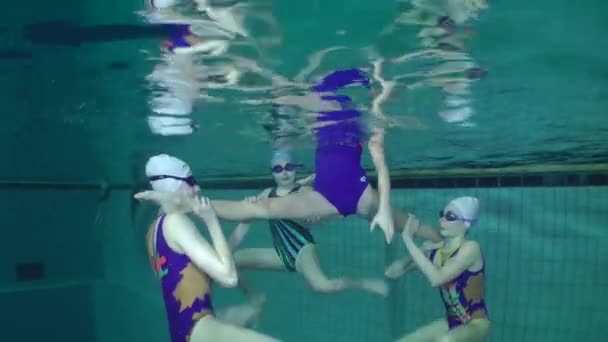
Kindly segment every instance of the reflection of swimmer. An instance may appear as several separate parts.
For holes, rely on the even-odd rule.
[[[146,77],[154,88],[161,88],[161,90],[153,92],[149,102],[151,110],[155,115],[148,116],[148,123],[150,128],[154,134],[165,135],[185,135],[192,134],[194,130],[194,124],[192,120],[189,116],[193,110],[195,101],[199,97],[200,87],[196,76],[193,58],[189,55],[175,55],[169,54],[162,58],[163,62],[156,65],[152,73]]]
[[[221,39],[204,39],[193,32],[192,20],[177,14],[173,8],[177,4],[176,0],[151,0],[148,4],[149,11],[145,13],[146,19],[152,23],[160,23],[166,25],[169,29],[169,34],[167,38],[163,43],[167,51],[178,54],[200,53],[204,53],[208,55],[216,56],[224,53],[228,47],[228,41]]]
[[[470,59],[469,55],[463,52],[457,51],[448,51],[440,49],[432,48],[434,49],[427,49],[410,53],[405,54],[391,60],[392,63],[401,63],[417,59],[424,58],[431,58],[447,60],[465,60]]]
[[[298,120],[296,109],[291,106],[277,105],[273,104],[272,110],[268,113],[267,118],[264,123],[264,127],[268,133],[272,142],[273,149],[278,150],[285,150],[290,148],[291,143],[291,139],[296,137],[301,134],[297,120]]]
[[[284,219],[272,219],[268,221],[271,233],[274,248],[252,248],[237,250],[234,255],[236,265],[239,272],[239,285],[247,294],[251,294],[254,303],[257,296],[248,285],[242,271],[248,269],[282,271],[299,273],[313,290],[322,293],[333,293],[352,288],[358,288],[369,292],[386,296],[389,290],[383,280],[357,280],[345,278],[331,278],[327,276],[321,267],[315,241],[306,222]],[[255,202],[269,198],[283,197],[292,193],[298,193],[313,190],[306,183],[313,180],[307,179],[296,181],[296,166],[293,162],[289,153],[285,151],[276,151],[273,156],[271,163],[272,176],[277,186],[263,190],[259,195],[246,200]],[[238,235],[243,238],[246,232]]]
[[[439,112],[439,116],[447,122],[464,122],[469,125],[468,119],[474,114],[474,110],[470,105],[471,101],[463,96],[468,95],[471,83],[482,78],[486,75],[486,71],[476,65],[465,51],[464,39],[470,37],[472,32],[471,28],[459,29],[461,25],[471,19],[476,19],[481,11],[485,10],[488,6],[486,0],[414,0],[409,2],[413,8],[403,13],[394,24],[408,24],[422,27],[417,36],[421,45],[430,49],[405,54],[391,60],[392,63],[401,63],[417,59],[440,59],[441,63],[428,69],[394,77],[393,81],[408,81],[407,85],[397,85],[396,87],[412,90],[424,87],[433,87],[440,88],[444,94],[446,109]],[[423,78],[411,84],[410,78]],[[452,74],[464,74],[461,77]]]
[[[449,94],[456,95],[463,95],[468,94],[468,88],[473,82],[486,76],[487,72],[483,69],[476,67],[469,69],[463,70],[463,77],[439,77],[429,78],[407,85],[407,89],[414,90],[423,87],[437,87]]]
[[[162,24],[169,29],[169,33],[163,42],[164,52],[161,62],[147,78],[154,87],[159,87],[164,89],[153,94],[150,103],[153,114],[148,117],[148,124],[153,133],[165,136],[176,135],[188,135],[194,132],[196,125],[189,116],[193,111],[196,100],[201,97],[200,90],[204,87],[219,87],[236,82],[239,75],[233,68],[215,67],[209,72],[198,72],[201,68],[196,65],[196,55],[219,56],[227,51],[229,43],[224,39],[205,39],[192,32],[192,26],[189,19],[179,15],[174,9],[177,4],[176,0],[151,0],[146,4],[149,10],[145,14],[147,20],[152,23]],[[217,83],[218,78],[223,82]],[[202,74],[207,76],[198,77]]]
[[[472,101],[466,96],[470,94],[470,87],[476,78],[470,78],[466,77],[440,78],[430,78],[408,85],[407,90],[413,90],[418,88],[435,87],[440,88],[445,94],[445,104],[447,108],[437,113],[445,122],[452,123],[462,123],[466,126],[472,125],[468,120],[473,116],[474,110],[471,104]],[[477,76],[481,77],[483,74],[470,74],[466,76]]]
[[[209,0],[193,0],[197,5],[198,10],[205,13],[209,18],[215,22],[224,30],[233,34],[238,34],[244,37],[249,37],[250,35],[243,25],[243,16],[239,13],[241,9],[245,5],[239,2],[233,5],[224,7],[212,7]]]
[[[413,0],[410,3],[413,8],[402,13],[388,29],[384,32],[390,32],[395,28],[394,26],[402,24],[418,26],[422,26],[421,30],[417,34],[420,44],[425,47],[444,48],[450,50],[464,50],[464,45],[463,40],[472,36],[472,31],[470,27],[466,27],[462,30],[458,27],[471,19],[476,19],[481,11],[485,10],[488,6],[486,0]]]
[[[163,42],[164,49],[168,55],[162,57],[163,62],[158,64],[147,78],[153,86],[163,88],[163,90],[153,93],[150,102],[151,111],[155,114],[148,116],[148,124],[151,130],[155,134],[166,136],[177,135],[188,135],[194,133],[194,123],[189,116],[193,110],[194,104],[199,92],[199,86],[194,73],[194,62],[189,55],[174,55],[177,53],[200,43],[201,39],[190,32],[190,25],[181,23],[182,18],[178,17],[172,8],[176,4],[176,0],[151,0],[146,4],[151,13],[146,13],[146,17],[149,22],[162,24],[169,28],[169,34]]]
[[[470,19],[476,19],[480,12],[488,8],[487,0],[413,0],[409,2],[413,8],[403,13],[397,18],[397,22],[404,24],[441,27],[448,31],[452,28],[451,25],[456,24],[461,24]]]
[[[172,29],[171,35],[164,42],[165,48],[170,52],[178,54],[203,53],[210,56],[217,56],[223,54],[228,49],[228,43],[224,40],[202,40],[202,38],[192,33],[190,24],[171,24]]]
[[[398,342],[427,341],[475,342],[483,342],[489,333],[490,324],[484,298],[485,263],[479,243],[465,238],[470,228],[477,222],[479,209],[478,199],[471,197],[460,197],[451,201],[440,213],[441,234],[446,238],[440,246],[426,247],[424,251],[414,243],[412,236],[420,226],[416,218],[410,217],[402,235],[404,243],[411,256],[396,261],[387,268],[386,276],[395,279],[416,267],[422,272],[432,286],[438,288],[445,307],[446,317],[401,338]]]
[[[471,81],[483,78],[487,74],[486,70],[479,67],[473,62],[469,60],[464,60],[462,61],[446,61],[428,70],[424,70],[401,75],[394,77],[395,80],[400,80],[410,78],[415,78],[422,77],[429,78],[447,75],[448,74],[463,74],[464,78]]]
[[[180,207],[166,205],[162,207],[160,213],[148,230],[146,241],[149,260],[161,286],[172,342],[221,342],[248,341],[271,342],[277,340],[253,331],[224,323],[216,318],[212,301],[212,282],[215,281],[226,287],[235,287],[238,281],[236,270],[229,246],[223,234],[217,217],[207,198],[197,198],[198,188],[191,174],[190,167],[181,160],[165,155],[158,155],[149,159],[146,165],[146,173],[153,189],[173,193],[181,193],[190,199],[190,211],[207,226],[213,244],[209,244],[199,232],[195,224]]]
[[[366,173],[361,164],[364,134],[361,122],[361,113],[355,109],[350,97],[336,94],[337,91],[353,85],[363,85],[369,88],[369,80],[364,73],[356,69],[334,71],[311,89],[325,100],[336,102],[342,109],[325,112],[320,112],[317,121],[320,127],[316,130],[315,177],[314,190],[294,193],[285,196],[260,200],[254,203],[242,201],[214,200],[212,204],[222,219],[240,221],[258,219],[323,219],[349,216],[355,214],[371,222],[372,229],[377,225],[383,230],[387,243],[392,240],[395,227],[400,230],[405,224],[408,215],[390,205],[390,176],[384,157],[384,131],[376,128],[368,144],[373,163],[378,173],[378,192],[369,184]],[[165,201],[180,201],[179,196],[152,191],[148,191],[134,195],[137,199],[154,201],[161,203]],[[438,241],[440,238],[434,230],[423,230],[418,233]]]

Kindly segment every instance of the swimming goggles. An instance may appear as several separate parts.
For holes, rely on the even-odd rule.
[[[439,213],[440,218],[445,218],[447,221],[452,222],[457,221],[470,222],[474,222],[475,220],[466,219],[461,217],[450,211],[444,212],[444,210],[441,210]]]
[[[276,165],[272,167],[272,172],[275,173],[280,173],[284,171],[284,170],[288,172],[294,171],[296,166],[298,166],[298,165],[290,163],[288,163],[284,165],[286,166],[278,165]]]
[[[147,178],[151,181],[155,181],[169,178],[170,179],[174,179],[183,181],[189,185],[189,186],[193,187],[197,186],[197,182],[193,176],[185,177],[180,177],[168,175],[156,175],[158,176],[154,176]]]

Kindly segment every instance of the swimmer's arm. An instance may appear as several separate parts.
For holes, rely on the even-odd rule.
[[[379,129],[374,132],[368,143],[370,154],[377,173],[378,181],[379,203],[379,208],[390,209],[390,177],[388,168],[385,161],[383,139],[384,141],[384,133],[382,129]]]
[[[200,270],[225,287],[236,287],[238,280],[236,269],[228,245],[222,232],[217,217],[214,215],[205,219],[214,246],[212,247],[201,235],[192,221],[184,215],[171,215],[167,220],[167,224],[175,228],[174,240],[180,248],[192,261]]]
[[[385,277],[392,279],[396,279],[404,275],[408,272],[414,269],[416,266],[412,258],[408,256],[401,259],[396,260],[390,265],[386,268],[385,273]]]
[[[415,243],[410,236],[404,233],[404,242],[414,262],[430,283],[432,287],[438,287],[443,285],[457,277],[477,261],[481,255],[481,250],[478,243],[473,241],[469,241],[465,243],[454,257],[450,263],[440,268],[434,265]]]
[[[443,241],[443,237],[436,228],[433,227],[425,224],[420,224],[416,232],[415,231],[415,236],[420,238],[426,240],[430,241],[434,243],[439,243]]]
[[[413,270],[417,270],[417,266],[411,256],[407,256],[400,259],[396,260],[390,265],[386,268],[385,273],[385,277],[392,279],[396,279],[400,277]],[[430,251],[437,247],[431,242],[427,241],[422,244],[421,248],[425,254],[427,258],[430,256]]]
[[[228,244],[231,250],[232,251],[236,250],[240,245],[249,231],[251,224],[248,222],[240,222],[235,228],[228,240]]]

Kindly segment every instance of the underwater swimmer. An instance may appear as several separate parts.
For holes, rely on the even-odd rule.
[[[358,288],[366,291],[384,296],[388,295],[388,287],[383,280],[356,280],[344,278],[330,279],[321,268],[314,238],[311,233],[307,223],[286,219],[272,219],[268,221],[272,237],[274,248],[250,248],[237,251],[234,256],[235,262],[240,273],[239,284],[246,294],[254,293],[248,286],[241,271],[243,269],[251,269],[296,272],[302,275],[310,287],[315,291],[323,293],[333,293],[352,288]],[[286,196],[290,194],[313,190],[310,186],[304,185],[310,181],[310,177],[296,182],[296,166],[293,162],[290,154],[285,151],[276,151],[273,156],[271,163],[272,176],[277,186],[263,190],[259,195],[248,199],[253,202],[266,199]],[[256,295],[251,296],[255,301]],[[239,236],[244,237],[245,232]]]
[[[198,187],[192,177],[190,168],[185,162],[167,155],[158,155],[149,159],[146,165],[146,173],[154,190],[182,194],[188,198],[188,208],[165,205],[161,209],[160,214],[154,221],[147,232],[146,243],[150,263],[161,285],[169,326],[171,342],[232,342],[236,341],[269,342],[278,340],[247,329],[227,324],[217,319],[212,305],[211,292],[212,280],[226,287],[237,286],[238,278],[229,246],[222,232],[218,219],[208,199],[197,197]],[[212,241],[211,246],[199,232],[187,212],[191,212],[205,223]],[[169,174],[175,177],[164,176]]]
[[[418,220],[411,216],[402,234],[403,241],[411,256],[396,261],[387,268],[386,276],[394,279],[417,267],[425,276],[432,287],[440,288],[440,294],[446,310],[446,319],[441,319],[399,339],[398,342],[423,341],[468,342],[482,342],[489,335],[490,323],[484,299],[484,283],[485,263],[479,243],[466,238],[470,229],[477,221],[479,213],[479,203],[476,197],[460,197],[451,201],[440,213],[440,231],[445,240],[440,246],[426,246],[424,251],[413,242],[412,234],[419,226]]]
[[[335,102],[342,109],[319,113],[316,123],[321,126],[316,130],[317,146],[315,155],[315,178],[313,190],[293,193],[286,196],[263,199],[255,202],[241,201],[213,200],[212,204],[221,219],[244,221],[255,219],[323,219],[349,216],[355,214],[369,221],[371,231],[378,225],[383,231],[388,244],[392,241],[395,223],[399,228],[405,226],[408,217],[401,210],[390,208],[390,180],[389,171],[384,158],[384,130],[375,129],[368,145],[378,176],[379,193],[371,187],[361,163],[361,156],[363,148],[363,129],[360,121],[361,113],[355,109],[349,97],[344,95],[335,95],[336,91],[351,85],[364,85],[369,88],[369,80],[362,71],[355,69],[335,71],[323,78],[321,82],[312,88],[323,100]],[[157,191],[145,191],[134,195],[137,199],[154,201],[159,203],[175,201],[180,202],[179,194],[164,193]],[[441,242],[441,236],[434,230],[422,229],[416,232],[420,237]]]

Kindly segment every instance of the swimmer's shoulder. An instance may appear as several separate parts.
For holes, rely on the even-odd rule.
[[[163,227],[163,235],[168,244],[174,251],[182,253],[182,251],[179,247],[177,241],[181,239],[187,239],[192,238],[192,235],[199,234],[195,224],[191,218],[187,214],[181,213],[171,213],[166,215]]]
[[[471,264],[468,269],[472,271],[477,271],[483,267],[484,263],[482,251],[481,246],[478,241],[472,240],[468,240],[464,242],[460,250],[470,256],[471,260]]]

